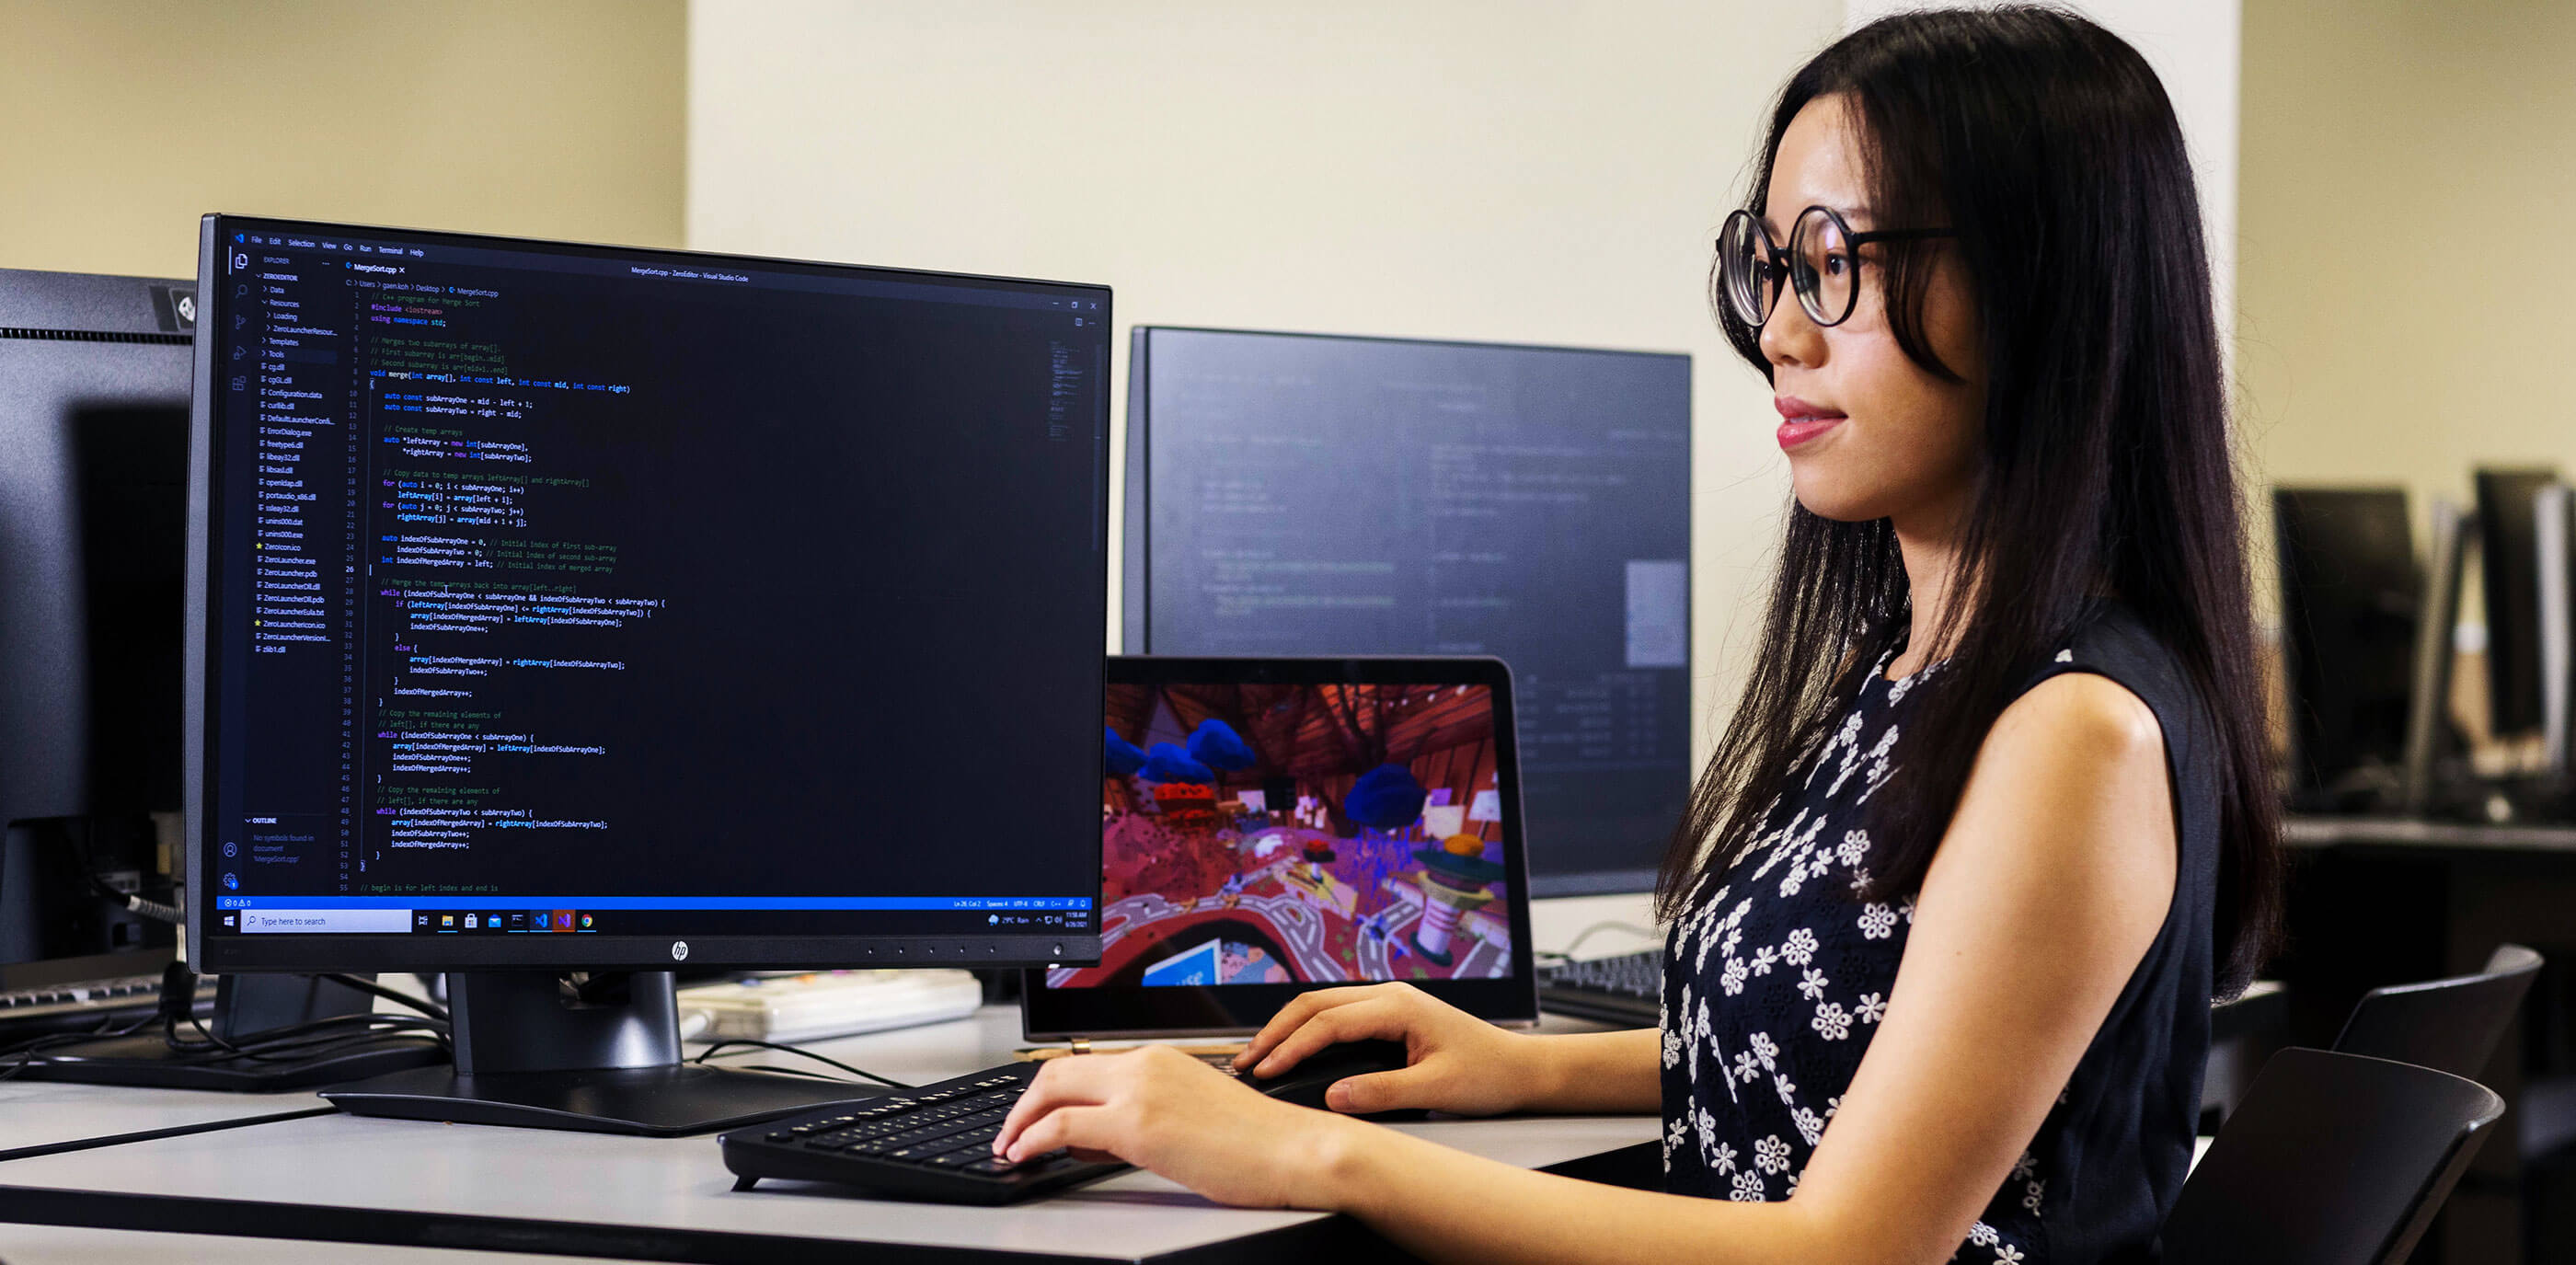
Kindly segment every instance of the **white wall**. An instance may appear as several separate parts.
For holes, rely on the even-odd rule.
[[[1736,199],[1769,95],[1839,28],[1841,0],[1568,4],[1448,0],[1400,5],[1332,2],[1262,7],[1112,0],[1082,6],[978,0],[934,5],[698,0],[691,7],[688,241],[700,248],[1106,282],[1115,286],[1118,324],[1192,324],[1690,351],[1696,357],[1695,580],[1699,759],[1736,680],[1726,638],[1762,568],[1788,488],[1762,381],[1723,348],[1703,299],[1710,238]]]
[[[2236,295],[2242,0],[2057,0],[2135,45],[2160,78],[2177,114],[2193,164],[2209,247],[2222,342],[2233,362]],[[1979,7],[1956,0],[1847,0],[1845,20],[1847,30],[1889,13],[1926,8]]]
[[[1705,760],[1737,683],[1787,485],[1764,384],[1725,349],[1704,303],[1710,238],[1742,190],[1770,97],[1803,60],[1880,2],[1676,0],[1575,4],[1515,0],[1319,1],[1288,6],[1194,5],[1175,0],[1103,0],[1086,6],[983,0],[924,6],[837,0],[692,0],[687,240],[695,248],[1111,282],[1120,324],[1188,324],[1682,350],[1695,355],[1695,764]],[[2141,45],[2174,94],[2199,168],[2222,279],[2233,274],[2237,0],[2093,0],[2084,7]],[[1536,940],[1552,948],[1594,918],[1644,919],[1641,900],[1606,898],[1553,904]],[[1608,936],[1588,949],[1630,947]]]
[[[424,0],[398,5],[316,0],[14,0],[0,4],[0,150],[0,267],[193,277],[199,216],[216,211],[664,246],[679,244],[682,221],[684,18],[680,0]]]

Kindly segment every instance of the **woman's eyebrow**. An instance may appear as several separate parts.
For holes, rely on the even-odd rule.
[[[1842,204],[1815,202],[1801,208],[1800,215],[1808,208],[1821,206],[1838,214],[1848,223],[1852,223],[1856,231],[1867,231],[1864,226],[1872,217],[1869,207],[1862,203]],[[1772,213],[1767,210],[1760,222],[1776,241],[1784,241],[1788,234],[1774,222]]]

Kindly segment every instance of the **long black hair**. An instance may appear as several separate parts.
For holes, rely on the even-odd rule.
[[[1901,13],[1859,28],[1817,55],[1786,84],[1774,109],[1748,204],[1760,215],[1782,134],[1810,101],[1839,97],[1857,120],[1874,220],[1887,226],[1949,226],[1953,239],[1887,244],[1880,274],[1892,333],[1916,365],[1956,381],[1923,336],[1922,301],[1938,251],[1953,250],[1972,287],[1987,388],[1976,482],[1958,551],[1955,597],[1936,636],[1949,662],[1921,683],[1920,720],[1904,728],[1893,755],[1906,774],[1873,802],[1874,896],[1917,890],[1954,812],[1980,743],[2020,682],[2107,596],[2122,599],[2179,662],[2207,708],[2220,780],[2217,936],[2222,990],[2249,980],[2277,939],[2281,859],[2256,670],[2243,528],[2209,271],[2191,170],[2177,119],[2155,74],[2134,48],[2090,21],[2049,7]],[[1833,703],[1908,632],[1909,586],[1890,523],[1831,521],[1792,504],[1758,654],[1733,716],[1664,857],[1657,912],[1677,917],[1704,880],[1729,866],[1761,831],[1772,795],[1822,743]],[[1734,349],[1769,377],[1758,330],[1732,315],[1711,274],[1713,307]]]

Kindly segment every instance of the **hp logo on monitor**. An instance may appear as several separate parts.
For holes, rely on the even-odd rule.
[[[670,953],[673,960],[677,962],[686,960],[689,953],[689,947],[685,941],[676,941],[671,945]]]

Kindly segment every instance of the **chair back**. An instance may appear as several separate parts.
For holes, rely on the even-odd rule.
[[[2367,993],[2356,1006],[2333,1047],[2336,1051],[2408,1063],[2472,1079],[2481,1074],[2542,965],[2541,955],[2526,946],[2504,943],[2493,952],[2484,971],[2477,974],[2380,988]]]
[[[2505,1106],[2498,1096],[2477,1083],[2429,1068],[2349,1054],[2292,1047],[2269,1060],[2181,1190],[2163,1229],[2164,1260],[2210,1265],[2396,1265],[2410,1252]]]

